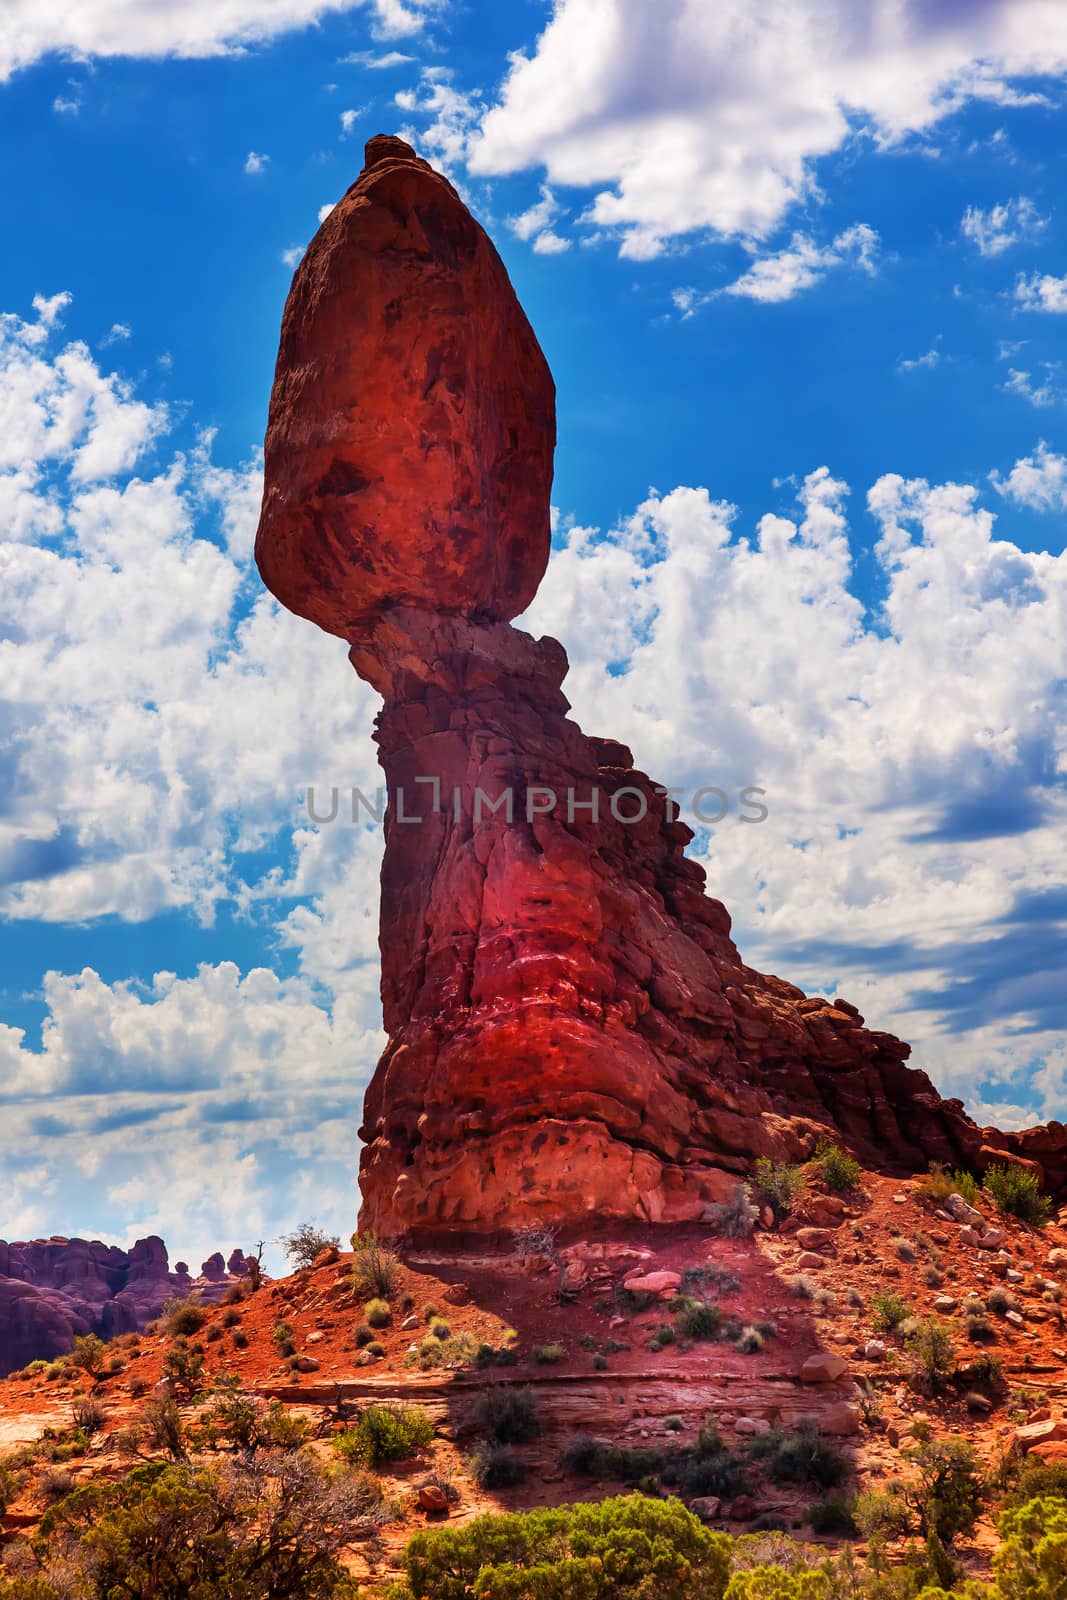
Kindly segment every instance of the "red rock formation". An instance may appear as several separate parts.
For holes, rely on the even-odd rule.
[[[75,1337],[92,1331],[106,1338],[144,1328],[172,1295],[191,1293],[216,1301],[235,1278],[228,1277],[220,1254],[208,1259],[203,1276],[195,1281],[182,1271],[170,1272],[165,1242],[154,1236],[137,1241],[128,1252],[101,1242],[55,1236],[51,1239],[9,1243],[0,1239],[0,1376],[38,1358],[51,1358],[71,1350]],[[231,1274],[244,1271],[242,1254],[235,1250],[230,1263]]]
[[[449,185],[397,139],[371,140],[365,170],[311,243],[286,305],[266,446],[266,493],[255,553],[265,581],[286,605],[350,640],[353,665],[384,697],[376,734],[391,796],[382,879],[382,998],[390,1041],[365,1098],[362,1219],[389,1234],[446,1226],[486,1231],[535,1219],[696,1219],[759,1154],[796,1159],[828,1132],[841,1136],[869,1163],[922,1167],[929,1157],[981,1166],[992,1148],[1040,1158],[1055,1184],[1067,1179],[1067,1137],[1059,1126],[1014,1137],[979,1129],[906,1063],[908,1045],[868,1028],[848,1002],[818,999],[742,965],[724,906],[704,894],[705,871],[683,853],[692,834],[622,745],[585,736],[567,714],[563,647],[507,626],[534,592],[545,567],[554,413],[549,372],[494,249]]]

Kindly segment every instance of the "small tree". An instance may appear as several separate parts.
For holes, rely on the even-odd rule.
[[[282,1236],[279,1241],[295,1270],[310,1267],[322,1250],[339,1248],[339,1236],[327,1234],[312,1221],[304,1221],[290,1234]]]
[[[948,1386],[955,1372],[953,1340],[947,1328],[938,1318],[929,1318],[920,1322],[914,1333],[905,1340],[905,1347],[911,1359],[910,1381],[913,1387],[921,1393],[932,1396],[942,1393]]]
[[[1039,1497],[1003,1512],[998,1522],[1003,1543],[992,1559],[999,1596],[1006,1600],[1061,1600],[1067,1589],[1067,1503],[1059,1498]]]
[[[96,1378],[102,1370],[106,1352],[106,1345],[97,1335],[90,1333],[83,1336],[76,1336],[71,1359],[74,1365],[81,1368],[91,1377]]]
[[[982,1485],[979,1461],[973,1446],[964,1438],[945,1437],[923,1440],[905,1456],[918,1470],[917,1479],[902,1484],[901,1493],[904,1501],[914,1513],[924,1537],[936,1537],[947,1549],[958,1535],[972,1532],[981,1509]]]

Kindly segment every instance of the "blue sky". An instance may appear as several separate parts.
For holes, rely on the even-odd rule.
[[[358,171],[371,133],[402,132],[455,182],[495,239],[554,370],[559,394],[556,555],[527,625],[562,638],[573,660],[569,692],[583,727],[626,739],[658,780],[766,788],[768,822],[744,829],[733,814],[695,842],[750,961],[818,990],[844,992],[979,1116],[1017,1124],[1066,1113],[1063,980],[1067,919],[1064,830],[1067,445],[1067,224],[1063,186],[1067,14],[1041,0],[995,0],[969,7],[845,3],[747,4],[665,0],[652,23],[641,1],[169,0],[149,8],[118,0],[46,8],[15,0],[0,20],[0,160],[9,213],[0,273],[0,763],[5,781],[0,816],[0,1237],[74,1230],[122,1242],[158,1230],[182,1256],[269,1239],[306,1214],[347,1232],[354,1217],[359,1099],[378,1052],[375,829],[310,826],[301,803],[308,783],[374,786],[373,694],[351,674],[341,645],[273,607],[251,566],[262,438],[282,306],[298,253]]]

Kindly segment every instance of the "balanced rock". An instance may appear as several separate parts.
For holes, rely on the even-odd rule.
[[[531,600],[547,565],[555,419],[552,375],[493,245],[450,184],[398,138],[369,141],[364,171],[323,223],[297,270],[285,309],[265,446],[265,489],[255,555],[265,583],[285,606],[349,641],[352,665],[384,698],[375,733],[389,793],[381,884],[382,1003],[388,1044],[364,1099],[361,1225],[391,1236],[612,1219],[699,1221],[759,1156],[803,1160],[829,1130],[873,1167],[923,1168],[931,1159],[980,1171],[987,1152],[1015,1150],[1058,1186],[1067,1176],[1067,1131],[1057,1125],[1010,1136],[979,1128],[906,1062],[909,1046],[865,1025],[850,1002],[813,996],[743,964],[724,905],[705,894],[705,870],[684,853],[693,836],[667,794],[616,740],[587,736],[567,714],[565,649],[509,626]]]

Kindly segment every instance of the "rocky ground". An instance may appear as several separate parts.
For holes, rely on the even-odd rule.
[[[745,1239],[719,1238],[700,1226],[616,1228],[559,1244],[557,1253],[507,1246],[475,1253],[406,1255],[390,1300],[390,1322],[357,1344],[366,1298],[352,1289],[350,1255],[324,1252],[312,1266],[224,1305],[210,1305],[195,1341],[204,1353],[205,1382],[232,1372],[244,1388],[309,1418],[323,1452],[344,1411],[381,1399],[423,1406],[436,1424],[435,1440],[417,1456],[382,1475],[396,1512],[377,1551],[355,1551],[355,1568],[387,1574],[411,1531],[443,1512],[421,1510],[442,1496],[423,1490],[432,1475],[448,1486],[453,1520],[495,1507],[525,1507],[618,1492],[619,1484],[579,1476],[562,1461],[567,1444],[586,1434],[627,1446],[684,1443],[708,1420],[741,1452],[773,1426],[790,1430],[807,1417],[852,1460],[855,1486],[878,1488],[907,1470],[906,1453],[917,1422],[972,1440],[990,1465],[1008,1451],[1035,1450],[1047,1459],[1067,1458],[1066,1217],[1039,1231],[997,1213],[984,1193],[975,1206],[939,1207],[922,1195],[921,1183],[865,1174],[861,1191],[841,1199],[812,1183],[794,1215]],[[106,1413],[86,1452],[64,1464],[75,1483],[130,1470],[126,1431],[161,1384],[172,1335],[159,1326],[117,1340],[108,1353],[118,1370],[96,1380],[54,1364],[0,1381],[0,1447],[70,1428],[75,1401],[92,1391]],[[526,1469],[522,1485],[492,1493],[476,1486],[468,1457],[478,1441],[472,1409],[490,1385],[532,1389],[542,1427],[538,1439],[517,1449]],[[699,1509],[710,1521],[735,1533],[768,1522],[803,1531],[816,1490],[764,1481],[757,1463],[750,1468],[750,1491],[719,1502],[703,1496]],[[906,1328],[887,1329],[879,1295],[897,1295],[913,1318],[937,1318],[952,1337],[960,1375],[933,1399],[913,1387]],[[732,1329],[763,1327],[759,1337],[679,1338],[670,1304],[680,1289],[720,1304]],[[39,1480],[33,1477],[6,1513],[6,1533],[33,1526],[45,1507]],[[421,1369],[423,1347],[460,1360],[464,1343],[488,1364]],[[983,1524],[966,1560],[981,1572],[993,1535]],[[991,1383],[973,1363],[992,1352],[1002,1365],[1003,1381]],[[278,1324],[287,1324],[289,1345],[279,1345]]]

